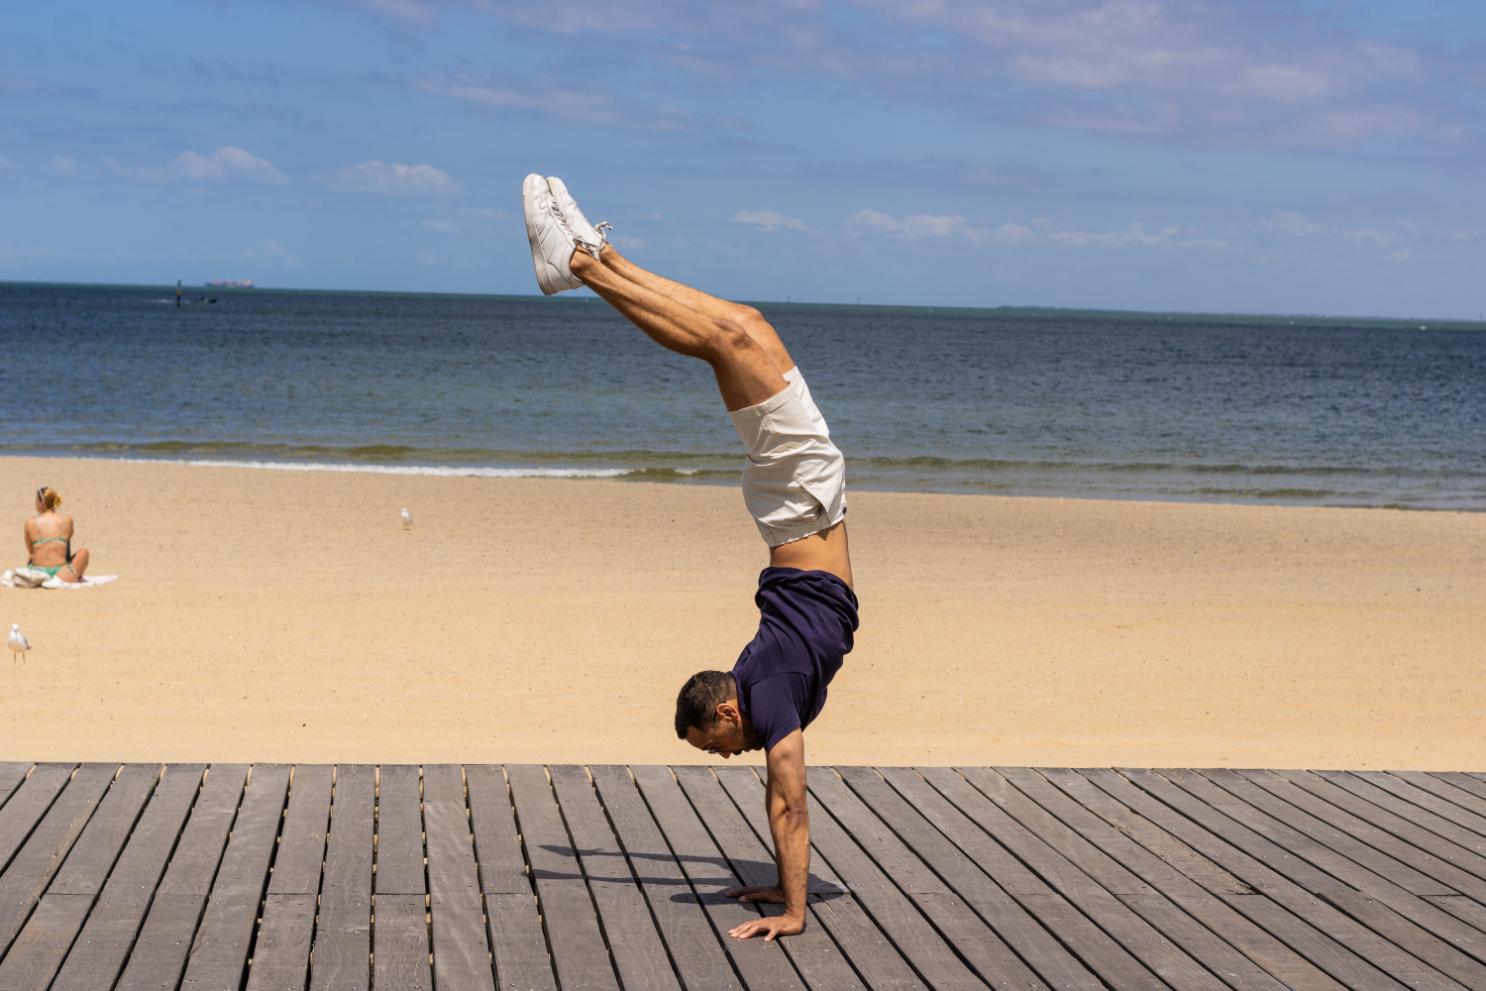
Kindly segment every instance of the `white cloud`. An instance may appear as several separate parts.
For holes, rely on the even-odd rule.
[[[281,184],[287,181],[283,174],[270,162],[235,146],[221,146],[206,157],[191,150],[184,151],[173,160],[169,168],[177,174],[189,179],[200,181],[217,181],[240,176],[271,184]]]
[[[269,185],[284,185],[290,180],[269,161],[236,146],[220,146],[207,156],[190,149],[181,152],[166,166],[125,166],[112,157],[104,157],[103,164],[115,174],[128,178],[149,181],[180,179],[199,182],[219,182],[237,180],[247,180]]]
[[[78,164],[70,155],[59,154],[51,156],[50,165],[53,173],[60,176],[77,176],[79,172]]]
[[[1370,229],[1352,229],[1340,229],[1337,233],[1343,239],[1359,243],[1376,245],[1380,246],[1392,244],[1399,240],[1399,236],[1392,233]]]
[[[1322,226],[1296,211],[1280,210],[1274,212],[1269,219],[1251,225],[1257,231],[1280,234],[1288,237],[1299,238],[1313,236],[1321,232]]]
[[[674,132],[686,130],[693,125],[690,113],[674,105],[634,106],[618,102],[610,91],[561,86],[547,79],[511,79],[466,73],[422,77],[413,84],[420,91],[496,110],[522,111],[584,123],[655,132]]]
[[[1463,229],[1427,231],[1410,220],[1396,220],[1379,227],[1347,227],[1335,226],[1314,220],[1297,211],[1275,211],[1269,218],[1249,225],[1256,232],[1278,235],[1286,239],[1315,239],[1350,243],[1381,248],[1393,248],[1392,257],[1406,257],[1410,251],[1407,241],[1431,236],[1447,240],[1469,240],[1471,231]]]
[[[413,165],[370,160],[341,168],[324,180],[328,187],[337,192],[363,193],[381,195],[451,196],[458,192],[458,186],[448,174],[432,165],[422,164]]]
[[[1273,101],[1292,104],[1317,101],[1331,94],[1338,86],[1340,82],[1327,73],[1313,68],[1304,68],[1292,65],[1270,63],[1249,66],[1244,70],[1242,88],[1251,94]]]
[[[780,230],[787,230],[808,233],[810,228],[801,220],[770,209],[758,210],[749,210],[739,209],[732,217],[732,221],[753,227],[762,232],[768,233]]]
[[[876,209],[862,209],[848,217],[848,226],[862,230],[880,232],[908,240],[948,237],[957,234],[970,234],[971,229],[962,215],[949,215],[913,214],[899,219]]]
[[[0,155],[0,171],[8,171],[13,170],[16,168],[12,160],[5,156]]]
[[[1060,227],[1041,217],[1027,223],[1008,222],[992,227],[976,227],[959,215],[914,214],[899,218],[875,209],[862,209],[848,217],[847,231],[856,234],[882,234],[908,241],[951,238],[962,239],[971,243],[1013,247],[1025,246],[1076,248],[1172,247],[1224,250],[1228,245],[1220,239],[1202,237],[1198,231],[1174,225],[1151,227],[1137,222],[1114,230],[1082,230]]]

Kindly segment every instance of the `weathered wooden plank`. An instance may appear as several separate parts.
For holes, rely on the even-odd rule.
[[[925,985],[893,940],[882,930],[836,874],[824,856],[813,852],[808,885],[811,911],[851,961],[864,981],[875,991],[916,991]],[[747,767],[712,768],[712,772],[761,843],[773,843],[765,805],[764,786],[752,769]]]
[[[70,780],[76,765],[55,763],[37,764],[35,769],[15,791],[12,797],[0,811],[0,872],[6,870],[11,860]]]
[[[1220,979],[1229,986],[1274,990],[1279,982],[1194,921],[1140,877],[1126,870],[1042,806],[1010,778],[1016,769],[964,769],[962,773],[1006,818],[996,821],[977,820],[1123,947],[1173,988],[1211,986]],[[1055,793],[1036,772],[1025,772],[1020,780],[1033,794],[1049,797]],[[1097,887],[1085,891],[1085,882]]]
[[[998,968],[996,956],[1012,954],[1002,937],[1018,937],[1038,959],[1050,972],[1041,979],[1087,987],[1095,982],[1087,967],[1067,955],[1052,953],[1024,908],[1006,895],[1011,886],[1036,896],[1051,890],[1014,861],[985,833],[969,823],[977,811],[972,803],[984,803],[992,816],[998,812],[954,772],[944,768],[948,777],[935,783],[944,799],[934,800],[932,789],[921,788],[917,796],[932,806],[937,819],[924,819],[931,809],[914,810],[873,771],[877,781],[855,771],[856,785],[872,797],[868,803],[830,775],[816,775],[811,790],[835,813],[843,828],[867,851],[886,874],[928,912],[938,907],[950,907],[948,915],[929,915],[932,922],[993,987],[1003,980],[1034,981],[1022,968]],[[1113,977],[1116,988],[1137,971],[1144,988],[1161,987],[1160,982],[1117,945],[1076,913],[1062,911],[1057,897],[1033,901],[1047,924],[1065,938],[1070,934],[1098,942],[1105,981]],[[903,839],[909,836],[922,839],[932,860],[926,863]],[[957,799],[973,805],[960,816],[949,816],[949,804]],[[986,939],[982,932],[992,920],[1002,925],[1001,935]],[[970,916],[961,894],[974,898],[979,916]],[[977,946],[996,950],[995,957],[972,949]],[[899,782],[910,789],[921,787],[902,777]],[[932,839],[936,826],[942,835]],[[881,828],[873,820],[881,817]]]
[[[1343,891],[1349,905],[1372,907],[1374,903],[1391,908],[1397,917],[1381,912],[1373,917],[1388,929],[1372,928],[1450,977],[1468,986],[1486,986],[1486,965],[1468,955],[1472,943],[1480,943],[1475,951],[1486,957],[1486,943],[1474,929],[1399,885],[1402,880],[1430,894],[1449,894],[1452,890],[1361,844],[1323,822],[1279,800],[1236,774],[1214,770],[1207,776],[1191,770],[1177,769],[1162,774],[1214,808],[1220,807],[1233,820],[1266,842],[1249,851],[1257,856],[1272,849],[1287,849],[1324,872],[1325,894],[1339,905],[1328,879],[1339,879],[1366,897],[1358,899]]]
[[[533,894],[533,888],[517,828],[504,770],[499,765],[468,765],[466,769],[467,786],[478,868],[482,889],[485,893]]]
[[[576,766],[552,766],[548,771],[581,868],[601,921],[622,986],[680,990],[677,975],[644,897],[604,813],[585,768]]]
[[[557,985],[553,975],[551,957],[537,908],[535,894],[505,893],[489,893],[484,896],[486,907],[488,936],[494,951],[496,974],[496,987],[501,991],[553,991]]]
[[[810,797],[810,840],[821,875],[850,893],[851,900],[914,969],[915,975],[932,988],[987,988],[934,928],[909,895],[896,885],[835,819],[828,815],[814,794]],[[764,811],[764,785],[752,768],[718,768],[718,778],[737,806],[755,819],[755,834],[767,836],[768,824]]]
[[[1467,828],[1441,817],[1349,772],[1341,771],[1318,770],[1311,773],[1367,802],[1386,810],[1410,825],[1411,829],[1430,832],[1480,857],[1486,857],[1486,840]]]
[[[535,891],[527,870],[503,768],[491,765],[468,765],[465,774],[477,865],[486,906],[487,930],[494,957],[496,981],[500,991],[555,991],[556,983],[546,937],[538,911]]]
[[[0,955],[0,991],[44,991],[50,983],[89,911],[93,900],[92,895],[47,893],[41,899],[7,953]]]
[[[1314,772],[1282,770],[1278,771],[1254,772],[1255,776],[1273,777],[1322,801],[1321,810],[1334,809],[1346,814],[1350,819],[1381,831],[1410,848],[1417,849],[1438,863],[1448,864],[1454,870],[1465,874],[1486,885],[1486,857],[1465,848],[1388,810],[1383,806],[1367,800]],[[1373,790],[1384,800],[1399,801],[1378,789]],[[1449,877],[1427,870],[1433,876],[1450,884]],[[1373,788],[1365,783],[1358,782],[1361,788]]]
[[[379,893],[375,896],[373,972],[373,988],[396,988],[400,991],[422,991],[433,987],[429,957],[425,897],[421,895]]]
[[[820,862],[864,910],[876,926],[905,957],[925,984],[936,989],[955,988],[984,989],[987,985],[970,970],[909,897],[823,808],[812,794],[811,799],[811,842]],[[740,809],[758,808],[761,819],[764,786],[752,768],[720,768],[717,776]],[[761,836],[768,826],[762,821],[755,829]]]
[[[1480,841],[1472,843],[1471,848],[1480,852],[1480,843],[1486,843],[1486,817],[1467,810],[1454,802],[1443,799],[1389,772],[1354,771],[1349,773],[1441,818],[1449,821],[1467,830]]]
[[[328,765],[298,765],[293,768],[287,805],[265,897],[259,932],[254,944],[248,979],[249,991],[284,989],[303,991],[308,977],[311,942],[327,834],[332,791],[332,767]]]
[[[422,827],[420,767],[409,765],[382,765],[379,775],[375,879],[373,909],[373,987],[431,988],[426,902],[427,898]]]
[[[1486,934],[1486,905],[1466,895],[1449,895],[1429,897],[1430,902]]]
[[[571,987],[616,989],[620,986],[599,925],[598,917],[553,794],[546,769],[538,765],[510,765],[506,771],[546,930],[558,980],[564,989]]]
[[[166,894],[189,893],[208,895],[246,784],[248,766],[239,764],[213,764],[207,768],[204,781],[187,822],[160,883],[160,892]]]
[[[1431,772],[1434,777],[1481,799],[1486,800],[1486,781],[1480,778],[1464,772]]]
[[[379,772],[376,847],[375,894],[405,894],[426,895],[426,876],[422,821],[420,768],[415,765],[381,765]]]
[[[0,954],[0,989],[49,984],[91,907],[92,897],[102,886],[107,875],[158,778],[159,766],[130,765],[124,768],[108,790],[71,850],[34,912],[26,922],[9,954]]]
[[[301,765],[293,767],[287,806],[267,888],[269,894],[316,894],[320,888],[330,813],[333,768],[329,765]]]
[[[632,768],[635,781],[709,920],[744,984],[751,988],[779,988],[804,989],[804,984],[778,941],[766,942],[761,939],[738,940],[728,935],[735,926],[759,917],[758,909],[724,896],[722,892],[740,883],[682,792],[670,768],[660,766],[639,766]]]
[[[311,955],[310,984],[312,991],[365,991],[370,985],[371,900],[374,838],[375,768],[367,765],[340,765],[334,769],[333,795],[322,882],[318,923],[315,927]]]
[[[136,944],[116,987],[116,991],[169,991],[178,987],[188,956],[193,936],[198,926],[207,901],[207,895],[192,891],[159,891],[153,900]]]
[[[1280,886],[1278,876],[1253,859],[1177,813],[1112,770],[1055,771],[1044,768],[1043,773],[1058,786],[1121,829],[1129,829],[1145,844],[1154,829],[1168,835],[1162,854],[1180,847],[1190,847],[1197,856],[1229,859],[1262,883],[1279,890],[1280,901],[1274,900],[1258,888],[1237,881],[1248,894],[1218,894],[1222,900],[1347,987],[1397,991],[1404,986],[1352,950],[1344,939],[1338,939],[1322,927],[1335,922],[1348,934],[1359,931],[1354,922],[1295,886]],[[1077,789],[1070,784],[1074,779],[1083,783]],[[1308,916],[1314,910],[1321,918]]]
[[[1471,874],[1413,843],[1403,841],[1392,833],[1352,814],[1343,807],[1326,802],[1277,773],[1269,771],[1239,771],[1244,780],[1301,811],[1304,817],[1286,820],[1320,837],[1321,832],[1311,828],[1316,825],[1344,833],[1350,844],[1334,847],[1368,867],[1376,860],[1383,869],[1372,868],[1381,875],[1391,862],[1403,865],[1427,878],[1428,886],[1418,887],[1411,875],[1393,876],[1394,882],[1415,894],[1430,898],[1466,892],[1486,902],[1486,880]],[[1414,839],[1429,835],[1415,827],[1407,833]],[[1267,808],[1272,814],[1284,811],[1284,805]],[[1476,856],[1460,849],[1457,855],[1468,858]],[[1334,788],[1344,798],[1353,797]]]
[[[243,793],[247,772],[245,765],[213,765],[206,771],[206,778],[158,888],[115,991],[149,991],[178,987],[193,939],[226,844],[229,831]]]
[[[4,806],[14,792],[24,780],[32,765],[28,763],[18,762],[0,762],[0,809]]]
[[[91,913],[72,945],[51,987],[57,991],[85,991],[112,987],[137,936],[145,914],[200,787],[206,767],[202,764],[169,764],[106,881]],[[92,878],[81,874],[73,884],[90,889]],[[67,865],[53,886],[55,890],[68,874]]]
[[[1216,769],[1202,772],[1172,772],[1191,784],[1192,788],[1212,797],[1225,792],[1257,811],[1245,813],[1245,824],[1276,844],[1292,850],[1331,875],[1365,891],[1380,878],[1408,897],[1451,894],[1452,889],[1349,834],[1335,824],[1340,817],[1332,815],[1320,819],[1306,809],[1270,792],[1232,770]]]
[[[1345,956],[1316,957],[1312,960],[1351,987],[1381,987],[1454,988],[1458,985],[1419,962],[1373,930],[1322,900],[1313,888],[1322,887],[1327,894],[1349,889],[1334,879],[1329,885],[1312,878],[1309,886],[1299,885],[1280,872],[1286,868],[1306,869],[1309,865],[1283,851],[1275,851],[1273,861],[1262,861],[1229,839],[1242,828],[1219,812],[1152,771],[1083,771],[1091,780],[1250,884],[1259,892],[1285,906],[1350,952]],[[1138,802],[1133,792],[1145,797]]]
[[[696,812],[744,885],[751,886],[775,886],[778,881],[778,871],[772,852],[754,832],[708,767],[673,767],[673,771]],[[845,990],[868,987],[853,969],[853,962],[844,958],[810,904],[807,878],[806,931],[784,941],[784,948],[809,988]],[[767,911],[771,914],[782,909],[771,906]]]
[[[1389,775],[1403,782],[1428,793],[1475,816],[1479,823],[1486,823],[1486,796],[1478,796],[1469,789],[1463,789],[1434,775],[1423,772],[1411,771],[1390,771]]]
[[[670,948],[676,970],[686,988],[715,988],[719,991],[740,991],[741,986],[725,951],[710,923],[639,793],[627,766],[594,766],[589,769],[600,800],[627,857],[628,868],[647,903],[661,937]]]
[[[290,773],[288,765],[254,765],[202,919],[195,936],[181,987],[183,991],[196,991],[239,986],[243,976],[283,814]]]
[[[119,768],[118,764],[85,764],[79,768],[0,876],[0,954],[4,953],[24,924],[32,909],[99,805]]]
[[[316,896],[312,894],[282,894],[270,892],[265,897],[264,911],[254,945],[246,986],[247,991],[305,991],[310,965],[311,940],[316,911]]]
[[[161,779],[162,767],[158,765],[126,765],[119,772],[47,890],[54,894],[98,894],[102,889],[143,810]]]
[[[426,833],[434,975],[437,986],[465,989],[494,989],[492,955],[487,940],[484,912],[465,797],[465,785],[460,765],[427,765],[424,770],[424,812]]]
[[[1007,893],[967,849],[956,844],[955,838],[965,839],[967,846],[995,847],[998,857],[1003,853],[998,846],[961,815],[916,772],[906,769],[840,768],[841,777],[866,807],[870,808],[934,872],[945,886],[959,895],[1040,978],[1052,987],[1084,987],[1099,986],[1094,974],[1027,912],[1026,907]]]
[[[1002,774],[1042,807],[1181,908],[1212,934],[1218,934],[1258,967],[1297,991],[1342,991],[1341,985],[1254,921],[1134,841],[1130,832],[1116,827],[1097,812],[1132,815],[1077,774],[1065,769],[1002,769]],[[1198,941],[1187,935],[1186,923],[1171,923],[1162,930],[1188,948]],[[1220,963],[1218,973],[1231,985],[1243,984],[1238,967],[1232,968],[1232,977]],[[1235,903],[1252,909],[1255,898],[1234,899]],[[1177,842],[1167,837],[1166,848]],[[1157,828],[1146,822],[1147,831]],[[1143,898],[1130,894],[1122,898]],[[1056,781],[1066,783],[1061,790]]]

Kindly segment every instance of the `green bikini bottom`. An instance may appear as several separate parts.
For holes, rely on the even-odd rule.
[[[64,567],[75,575],[76,573],[69,561],[63,565],[57,566],[43,566],[32,563],[26,565],[30,570],[41,571],[54,578]]]

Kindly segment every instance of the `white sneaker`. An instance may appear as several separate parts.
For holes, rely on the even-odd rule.
[[[554,198],[546,179],[538,174],[528,174],[523,183],[523,212],[537,280],[543,294],[552,295],[584,284],[571,271],[571,259],[577,239]]]
[[[548,176],[547,182],[552,195],[575,237],[577,243],[597,259],[603,246],[607,241],[605,231],[613,228],[610,224],[601,221],[597,226],[590,224],[561,179],[554,176]]]

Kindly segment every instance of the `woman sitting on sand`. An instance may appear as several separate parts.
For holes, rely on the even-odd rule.
[[[56,490],[44,485],[36,493],[36,516],[25,521],[23,531],[28,554],[28,565],[31,570],[42,571],[63,582],[74,583],[82,580],[89,562],[89,553],[86,548],[72,549],[71,542],[74,531],[73,517],[57,512],[63,500]]]

